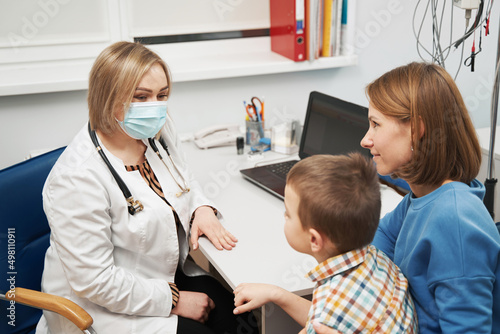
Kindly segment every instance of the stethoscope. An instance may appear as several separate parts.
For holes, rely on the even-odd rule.
[[[124,196],[128,204],[128,212],[132,215],[143,210],[143,205],[139,200],[135,200],[125,183],[118,174],[111,164],[98,142],[96,133],[91,127],[89,121],[88,126],[88,130],[90,137],[98,152],[113,176]],[[164,140],[160,137],[159,141],[166,152],[176,172],[182,179],[183,186],[178,182],[165,162],[159,151],[153,138],[149,138],[148,141],[151,147],[163,163],[178,186],[181,191],[175,194],[178,197],[190,191],[190,189],[187,185],[186,179],[185,179],[176,166],[169,152],[168,147]]]

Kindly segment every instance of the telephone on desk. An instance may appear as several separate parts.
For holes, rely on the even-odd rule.
[[[239,125],[235,124],[229,124],[225,125],[218,125],[205,128],[194,134],[194,141],[197,146],[202,149],[205,149],[213,147],[235,145],[236,141],[236,138],[242,135],[239,129]]]

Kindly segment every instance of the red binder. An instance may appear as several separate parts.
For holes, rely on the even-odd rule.
[[[271,50],[295,61],[304,61],[306,57],[305,27],[304,20],[305,15],[304,0],[270,0],[270,26]]]

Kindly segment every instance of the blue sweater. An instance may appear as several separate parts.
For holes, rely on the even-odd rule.
[[[488,212],[483,204],[484,186],[475,179],[470,185],[458,182],[447,183],[428,195],[418,198],[409,193],[394,210],[381,219],[373,244],[388,255],[397,264],[408,279],[418,316],[420,333],[500,333],[500,236]]]

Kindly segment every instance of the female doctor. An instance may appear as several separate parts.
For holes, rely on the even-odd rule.
[[[190,175],[181,151],[172,121],[167,113],[167,101],[171,88],[170,74],[167,66],[159,56],[140,44],[125,42],[118,42],[108,47],[98,56],[90,73],[88,99],[90,121],[73,139],[54,166],[46,181],[43,192],[44,209],[51,229],[50,246],[46,254],[42,285],[43,291],[68,298],[84,308],[94,319],[94,329],[99,333],[234,333],[243,322],[249,329],[255,322],[249,313],[239,318],[232,315],[232,294],[188,259],[189,240],[197,250],[199,236],[206,235],[217,248],[229,250],[235,246],[236,238],[223,228],[218,219],[220,215],[203,195]],[[37,328],[37,333],[81,333],[74,325],[55,313],[44,312]]]

